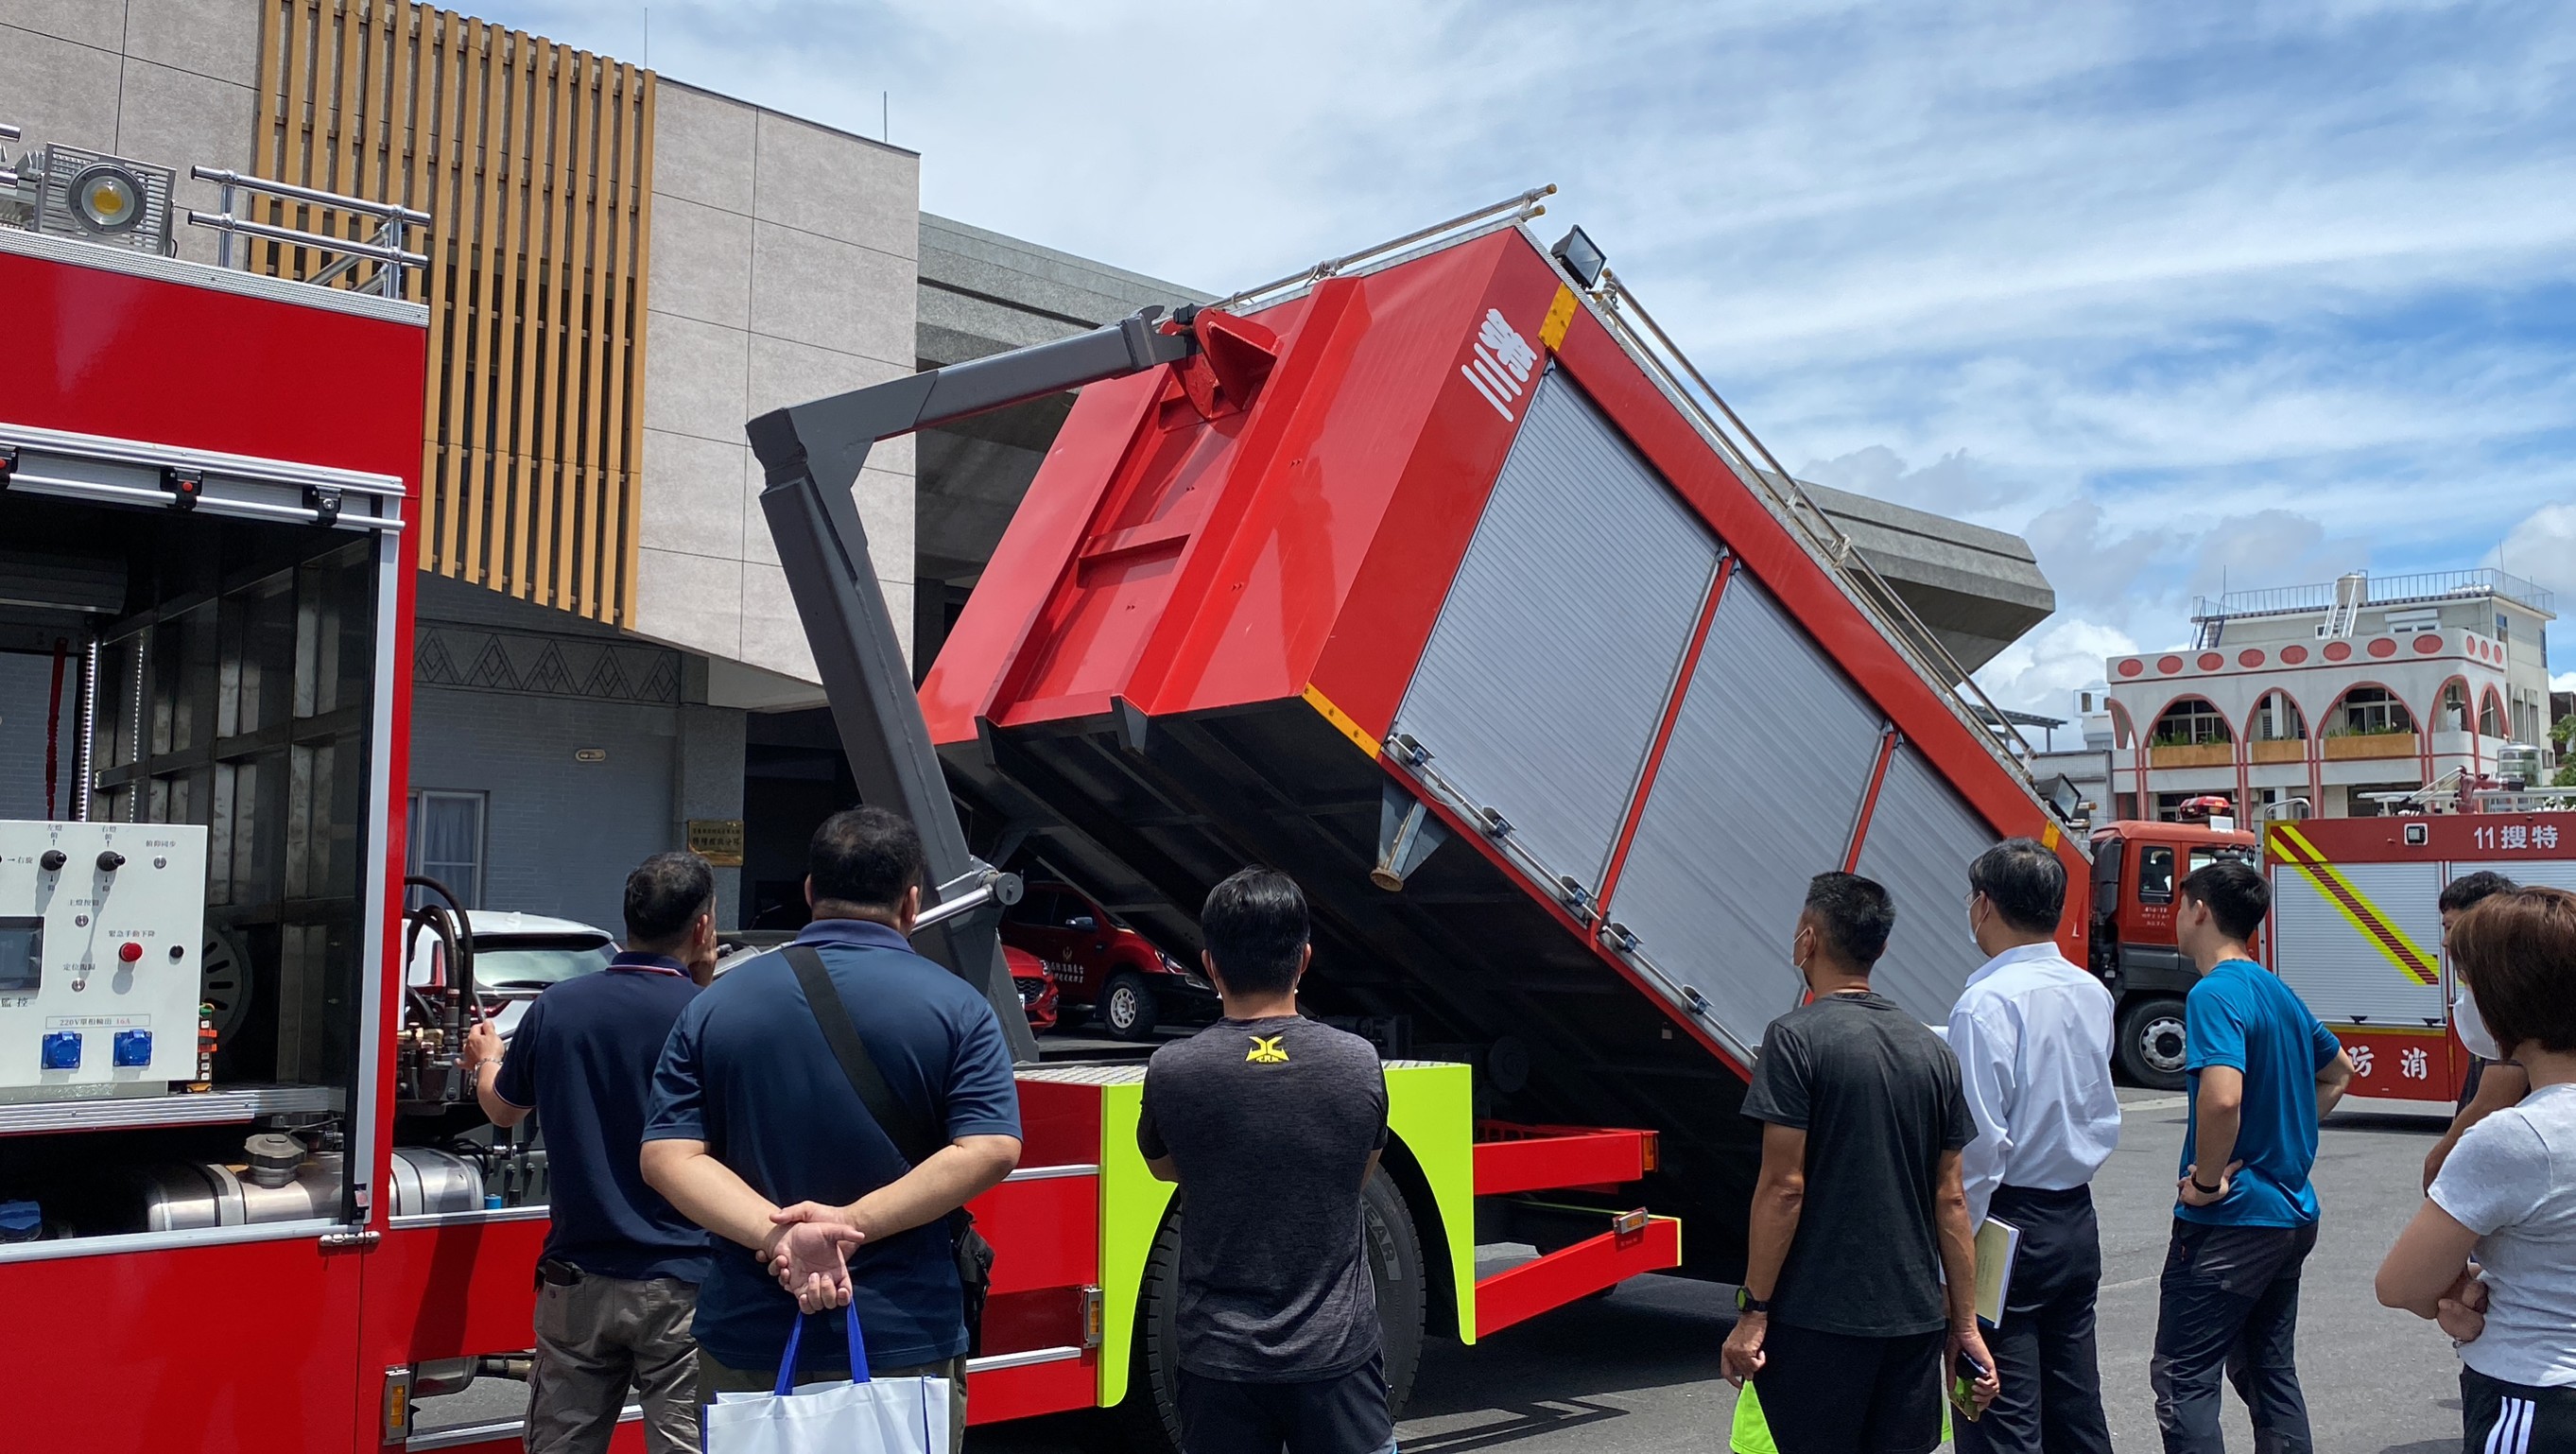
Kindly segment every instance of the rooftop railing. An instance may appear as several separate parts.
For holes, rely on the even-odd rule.
[[[2554,593],[2528,580],[2493,567],[2369,578],[2369,591],[2362,605],[2374,607],[2493,595],[2508,599],[2554,617]],[[2318,584],[2225,593],[2219,597],[2196,596],[2192,620],[2198,622],[2254,615],[2326,612],[2336,605],[2336,582]]]

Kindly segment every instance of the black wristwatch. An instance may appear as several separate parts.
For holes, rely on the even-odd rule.
[[[1768,1300],[1753,1298],[1747,1289],[1739,1287],[1736,1294],[1735,1303],[1739,1312],[1768,1315],[1773,1304]]]
[[[2204,1195],[2215,1196],[2221,1193],[2224,1188],[2224,1182],[2218,1185],[2206,1185],[2200,1182],[2196,1176],[2189,1179],[2190,1185],[2197,1191]]]

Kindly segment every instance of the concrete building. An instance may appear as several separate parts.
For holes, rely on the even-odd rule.
[[[188,176],[192,164],[415,208],[432,217],[405,294],[431,309],[414,702],[412,856],[479,904],[616,925],[621,873],[646,852],[693,842],[716,853],[725,923],[796,921],[803,845],[816,821],[854,798],[763,518],[743,422],[769,408],[1059,336],[1207,294],[919,211],[919,155],[462,14],[398,0],[0,0],[0,120],[24,128],[26,148],[60,142],[170,170],[178,207],[223,211],[224,190]],[[879,580],[926,670],[1070,406],[1070,396],[1027,404],[873,450],[856,492]],[[1818,500],[1970,669],[2044,617],[2054,602],[2025,544],[2007,534],[1819,489]],[[0,803],[41,803],[42,712],[0,711]],[[309,279],[330,263],[325,256],[237,238],[230,265]],[[237,191],[233,213],[330,232],[338,218]],[[201,262],[225,256],[214,231],[178,225],[176,250]],[[10,658],[0,689],[40,691],[51,663]],[[313,378],[281,381],[326,410],[338,381],[319,360]]]
[[[2555,610],[2551,592],[2499,570],[2474,570],[2399,577],[2352,575],[2321,585],[2236,593],[2196,605],[2192,646],[2107,661],[2112,790],[2120,815],[2171,819],[2186,799],[2225,796],[2248,818],[2300,798],[2315,816],[2367,816],[2386,812],[2393,797],[2495,773],[2508,745],[2537,749],[2544,772],[2554,771],[2546,632]]]

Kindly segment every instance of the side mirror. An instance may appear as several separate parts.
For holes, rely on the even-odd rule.
[[[1096,932],[1099,926],[1096,918],[1089,914],[1077,914],[1068,921],[1068,927],[1077,931],[1087,933]]]

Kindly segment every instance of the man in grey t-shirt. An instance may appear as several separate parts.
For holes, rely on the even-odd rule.
[[[1138,1145],[1155,1175],[1182,1187],[1179,1308],[1181,1445],[1191,1454],[1381,1454],[1394,1448],[1373,1292],[1361,1232],[1361,1189],[1386,1142],[1387,1101],[1382,1068],[1369,1042],[1298,1015],[1295,988],[1311,957],[1307,908],[1296,883],[1274,870],[1246,869],[1215,887],[1202,912],[1206,970],[1223,997],[1225,1017],[1190,1039],[1156,1051],[1144,1083]]]

